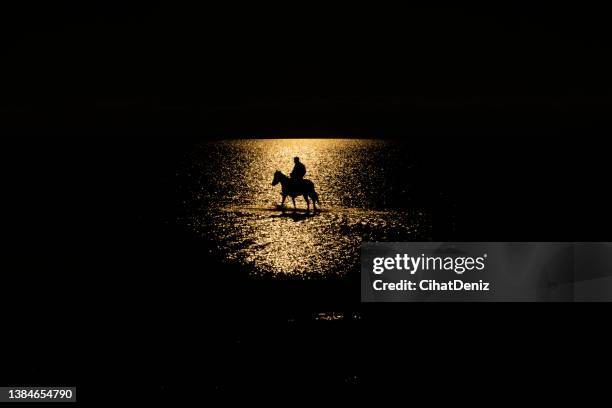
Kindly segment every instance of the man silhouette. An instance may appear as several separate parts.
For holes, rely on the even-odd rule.
[[[291,181],[294,189],[299,189],[299,188],[303,181],[303,179],[306,173],[306,168],[304,164],[300,162],[299,157],[295,157],[294,160],[295,165],[293,170],[290,174]]]
[[[291,179],[292,179],[297,183],[301,182],[303,179],[306,173],[306,168],[304,164],[300,162],[300,158],[299,157],[295,157],[294,159],[295,165],[293,170],[290,175]]]

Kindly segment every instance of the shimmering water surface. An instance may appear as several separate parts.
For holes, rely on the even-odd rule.
[[[408,145],[392,141],[345,139],[267,139],[263,140],[239,140],[208,142],[197,147],[187,159],[179,174],[182,215],[179,222],[200,235],[207,244],[202,247],[222,261],[246,270],[253,276],[268,276],[310,279],[341,275],[359,270],[360,245],[362,241],[428,240],[431,228],[427,211],[414,205],[411,199],[413,182],[410,177],[412,167],[411,152]],[[302,197],[297,198],[298,211],[294,211],[290,198],[285,213],[278,208],[281,200],[280,186],[271,186],[274,172],[278,169],[287,175],[291,172],[295,155],[307,166],[307,178],[314,182],[321,199],[320,213],[305,213],[306,205]]]

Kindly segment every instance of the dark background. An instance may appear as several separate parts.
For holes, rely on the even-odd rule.
[[[350,295],[335,297],[333,288],[263,288],[266,300],[252,294],[260,289],[242,281],[228,294],[211,286],[224,279],[200,280],[201,262],[189,237],[160,220],[174,212],[174,170],[183,153],[199,140],[240,137],[348,137],[407,138],[421,153],[421,165],[437,190],[441,186],[456,198],[457,229],[438,239],[485,241],[585,241],[610,239],[609,159],[610,111],[610,30],[604,10],[581,8],[407,8],[393,5],[319,4],[194,5],[180,2],[108,3],[99,7],[70,4],[2,6],[3,45],[0,108],[8,244],[3,303],[7,349],[14,350],[3,369],[3,380],[17,384],[78,384],[85,398],[96,399],[97,383],[136,383],[156,398],[178,389],[182,380],[211,389],[275,390],[276,382],[301,392],[348,387],[353,391],[389,381],[391,364],[356,364],[358,355],[375,338],[399,346],[409,327],[421,347],[435,356],[449,347],[445,339],[464,333],[458,344],[474,354],[475,338],[509,341],[487,364],[496,368],[531,359],[521,339],[540,338],[529,347],[547,369],[562,363],[552,357],[574,346],[564,342],[577,331],[597,347],[601,309],[563,306],[432,306],[364,311],[366,323],[321,329],[305,323],[295,332],[286,332],[286,317],[320,311],[321,307],[358,309]],[[280,364],[295,351],[289,346],[270,347],[272,337],[302,346],[299,362]],[[334,359],[323,346],[302,350],[317,342],[337,345]],[[251,339],[241,352],[232,352],[236,339]],[[323,290],[332,293],[317,306],[310,301]],[[433,360],[451,371],[460,369],[441,360]],[[403,321],[397,333],[390,323]],[[305,376],[314,366],[320,375]],[[269,366],[271,374],[254,369]]]

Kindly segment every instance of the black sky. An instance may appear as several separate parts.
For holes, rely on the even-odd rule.
[[[602,119],[609,108],[610,36],[604,13],[597,10],[566,8],[405,8],[384,3],[374,9],[353,4],[331,6],[326,4],[217,6],[162,2],[154,3],[111,3],[96,7],[47,5],[43,8],[19,6],[3,14],[6,40],[4,72],[5,86],[0,105],[9,123],[14,122],[16,126],[54,125],[72,127],[110,127],[158,125],[196,127],[222,113],[254,115],[275,112],[290,112],[290,121],[306,112],[306,116],[326,122],[326,113],[379,115],[381,111],[388,115],[408,115],[424,127],[435,118],[468,115],[470,122],[493,114],[492,124],[511,118],[524,125],[540,125],[562,120],[578,122]]]

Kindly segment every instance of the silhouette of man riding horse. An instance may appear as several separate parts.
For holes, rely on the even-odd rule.
[[[317,211],[316,204],[320,201],[313,182],[304,178],[306,174],[306,168],[304,164],[300,162],[299,156],[294,159],[295,166],[289,178],[280,171],[276,171],[272,184],[274,187],[280,183],[282,187],[282,199],[281,208],[284,210],[285,199],[289,196],[292,198],[294,209],[297,209],[296,205],[295,198],[299,196],[303,196],[307,204],[307,211],[310,211],[310,202],[309,198],[312,199],[314,211]]]

